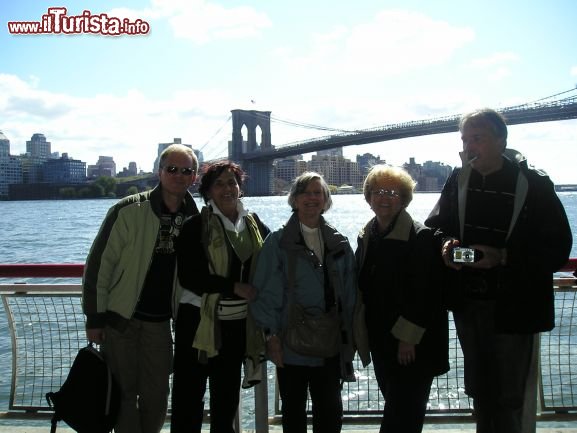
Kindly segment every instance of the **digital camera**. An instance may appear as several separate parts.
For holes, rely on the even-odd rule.
[[[452,256],[453,262],[458,263],[475,263],[475,249],[471,248],[459,247],[455,247],[452,251]]]

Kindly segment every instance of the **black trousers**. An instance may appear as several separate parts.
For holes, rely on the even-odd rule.
[[[381,424],[380,433],[421,433],[433,378],[423,374],[402,374],[402,368],[392,370],[386,367],[384,353],[380,350],[370,350],[373,361],[373,366],[378,383],[385,402]]]
[[[324,366],[314,367],[291,365],[286,365],[282,368],[277,368],[277,377],[282,403],[282,419],[283,433],[307,433],[307,392],[310,392],[312,404],[313,433],[340,433],[342,426],[342,419],[343,411],[341,395],[340,372],[340,361],[338,357],[327,359]]]
[[[525,390],[531,362],[534,338],[534,334],[498,334],[494,327],[495,308],[493,300],[467,300],[461,308],[453,312],[454,319],[464,358],[465,391],[473,400],[478,433],[521,433]]]
[[[209,359],[207,364],[198,363],[198,351],[191,346],[200,320],[200,308],[189,304],[180,304],[175,327],[175,345],[172,399],[171,433],[200,433],[203,419],[204,399],[208,378],[210,390],[210,432],[215,433],[233,433],[233,423],[238,409],[242,366],[245,351],[246,331],[245,320],[220,321],[220,325],[222,345],[217,356]]]

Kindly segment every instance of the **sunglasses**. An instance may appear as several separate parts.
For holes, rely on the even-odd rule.
[[[191,176],[196,171],[191,168],[187,167],[179,167],[172,165],[164,167],[164,168],[166,172],[172,175],[176,175],[179,171],[182,175],[188,176]]]
[[[381,189],[374,189],[376,190],[371,190],[371,194],[374,196],[384,196],[392,198],[397,198],[401,197],[399,192],[395,190]]]

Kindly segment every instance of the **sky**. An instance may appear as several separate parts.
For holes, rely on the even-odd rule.
[[[464,0],[358,0],[354,2],[327,0],[256,1],[212,0],[56,0],[0,0],[0,129],[10,141],[12,155],[23,153],[33,133],[44,133],[53,150],[94,165],[100,155],[113,156],[119,171],[133,160],[141,170],[151,172],[158,145],[176,137],[202,151],[206,159],[225,157],[232,132],[230,109],[248,109],[271,111],[273,118],[345,130],[364,129],[388,124],[464,113],[479,107],[501,108],[530,102],[573,89],[563,96],[577,96],[577,3],[573,0],[487,0],[483,2]],[[510,126],[508,146],[524,153],[530,164],[546,171],[555,183],[577,183],[576,160],[577,120]],[[414,157],[416,162],[439,161],[452,166],[459,165],[460,138],[457,132],[343,148],[345,157],[352,158],[368,151],[397,166]],[[44,22],[52,7],[52,24],[61,16],[80,16],[87,25],[74,34],[57,33],[58,27],[45,34],[17,34],[9,31],[8,22]],[[327,135],[322,131],[271,123],[272,144],[277,145]],[[141,34],[113,35],[115,21],[128,19]]]

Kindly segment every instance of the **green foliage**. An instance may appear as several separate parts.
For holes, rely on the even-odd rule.
[[[126,192],[126,196],[132,195],[138,193],[139,191],[137,187],[136,186],[132,186],[128,188]]]
[[[115,178],[107,176],[100,176],[94,181],[92,185],[97,185],[103,188],[103,194],[99,196],[115,197],[116,186],[117,184]]]
[[[59,189],[59,194],[60,198],[65,199],[70,199],[77,198],[77,193],[75,188],[73,187],[64,187]]]

